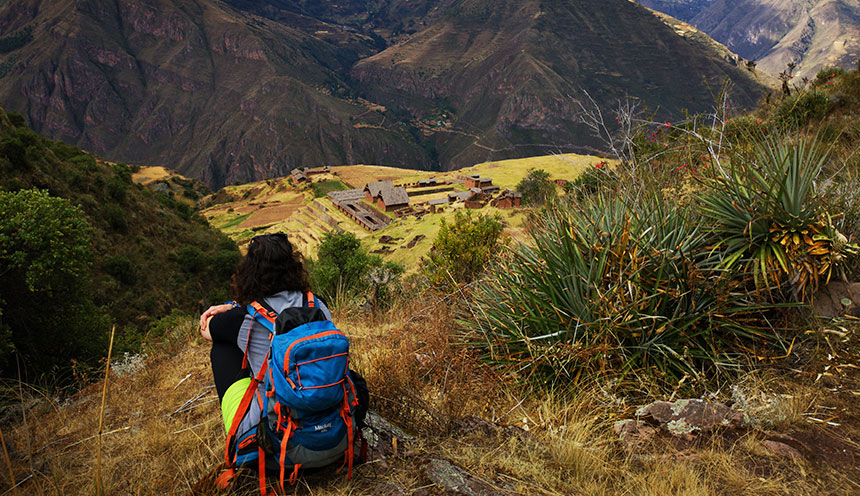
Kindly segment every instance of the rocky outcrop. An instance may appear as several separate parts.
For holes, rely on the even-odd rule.
[[[839,281],[833,281],[822,288],[814,295],[813,302],[813,310],[816,316],[832,318],[844,316],[860,317],[860,283],[847,283]]]
[[[743,412],[733,409],[722,403],[698,399],[685,399],[674,402],[657,401],[636,410],[636,418],[616,422],[615,430],[625,445],[632,449],[649,441],[659,434],[674,436],[690,441],[697,435],[711,433],[718,430],[741,429],[748,425]]]
[[[774,76],[786,69],[788,62],[798,64],[794,73],[799,78],[813,76],[821,69],[828,66],[854,67],[860,54],[860,3],[855,1],[827,0],[686,0],[677,1],[656,0],[639,0],[639,3],[689,22],[746,59],[756,61],[758,69]]]

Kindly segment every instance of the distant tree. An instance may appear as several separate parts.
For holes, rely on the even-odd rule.
[[[12,193],[0,192],[0,313],[0,326],[6,333],[0,332],[0,355],[0,367],[8,371],[8,353],[13,347],[34,372],[47,372],[67,364],[73,359],[96,362],[104,345],[104,333],[107,322],[87,297],[88,273],[91,263],[91,229],[82,211],[67,200],[50,196],[46,191],[27,189]]]
[[[549,174],[545,171],[541,169],[530,169],[525,178],[520,181],[516,188],[522,195],[522,200],[523,204],[533,206],[540,206],[556,196],[556,189],[555,185],[549,178]]]
[[[487,263],[497,254],[504,226],[500,217],[481,215],[474,218],[470,210],[457,210],[452,224],[442,219],[441,228],[427,257],[422,259],[422,273],[427,276],[433,286],[450,286],[457,283],[470,283],[483,271]]]
[[[317,259],[310,264],[310,277],[313,291],[332,302],[355,296],[365,296],[374,305],[383,305],[388,295],[390,287],[396,284],[403,271],[402,266],[389,262],[385,262],[377,255],[370,254],[361,246],[361,242],[353,233],[344,231],[339,233],[326,233],[318,250]]]

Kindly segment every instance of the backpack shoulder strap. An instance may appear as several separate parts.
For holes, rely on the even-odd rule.
[[[266,328],[269,332],[274,333],[275,331],[275,324],[278,314],[275,310],[270,307],[267,303],[263,302],[253,301],[246,307],[246,311],[258,322]]]
[[[303,295],[303,301],[302,306],[312,308],[316,307],[316,299],[313,293],[309,291]]]

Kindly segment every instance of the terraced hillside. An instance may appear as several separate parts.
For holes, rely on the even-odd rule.
[[[475,174],[492,178],[493,184],[502,188],[514,188],[530,169],[544,169],[554,179],[573,179],[585,169],[605,160],[594,156],[568,154],[483,163],[454,172],[438,173],[388,167],[363,165],[332,167],[331,173],[314,176],[312,184],[294,185],[287,177],[225,188],[202,200],[203,214],[213,226],[225,232],[242,247],[255,235],[275,231],[285,231],[306,256],[314,256],[325,232],[345,230],[355,233],[369,249],[383,255],[386,259],[402,263],[411,268],[429,249],[439,229],[441,218],[452,218],[454,210],[466,207],[463,202],[444,205],[440,213],[431,213],[428,202],[445,198],[452,192],[465,192],[464,176]],[[410,210],[406,213],[384,213],[392,222],[378,231],[368,231],[336,207],[329,197],[316,197],[314,185],[337,181],[350,188],[363,189],[367,183],[382,180],[392,181],[396,185],[414,185],[422,180],[432,178],[448,183],[441,186],[410,187]],[[477,212],[502,215],[509,226],[509,234],[517,236],[525,216],[522,209],[507,210],[486,205]]]

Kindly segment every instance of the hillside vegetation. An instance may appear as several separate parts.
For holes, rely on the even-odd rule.
[[[159,341],[158,330],[151,330],[155,321],[175,311],[191,312],[210,301],[228,297],[226,285],[239,257],[235,243],[206,224],[179,194],[157,192],[132,182],[132,168],[123,164],[108,164],[70,145],[45,139],[26,127],[20,114],[8,115],[0,108],[0,251],[0,329],[9,334],[2,337],[3,360],[0,369],[5,378],[17,375],[15,355],[19,356],[20,376],[36,382],[67,384],[71,381],[70,365],[82,376],[105,355],[111,325],[118,327],[117,350],[136,353],[145,340]]]
[[[729,117],[722,106],[713,114],[667,123],[621,114],[613,142],[620,156],[616,167],[593,164],[558,199],[533,208],[521,239],[502,240],[489,251],[498,255],[472,283],[434,285],[418,276],[405,280],[388,308],[336,305],[334,319],[350,336],[352,365],[368,379],[373,410],[403,430],[377,425],[369,434],[376,444],[371,462],[357,466],[352,480],[327,472],[302,474],[293,494],[708,495],[846,495],[860,490],[860,418],[856,406],[860,390],[860,296],[849,291],[859,272],[860,73],[835,71],[754,113]],[[224,442],[206,355],[194,314],[165,322],[165,340],[144,359],[115,362],[108,382],[91,386],[62,404],[19,388],[11,395],[22,407],[1,430],[9,453],[7,482],[23,494],[89,494],[100,476],[107,492],[127,494],[214,494]],[[274,181],[244,190],[293,198],[297,193]],[[236,493],[250,496],[258,491],[256,477],[248,470]],[[480,231],[456,227],[445,232],[480,237]],[[449,236],[434,249],[457,249]],[[691,405],[699,405],[698,414],[681,415]],[[493,221],[487,237],[498,234]],[[106,419],[99,435],[99,415]]]

